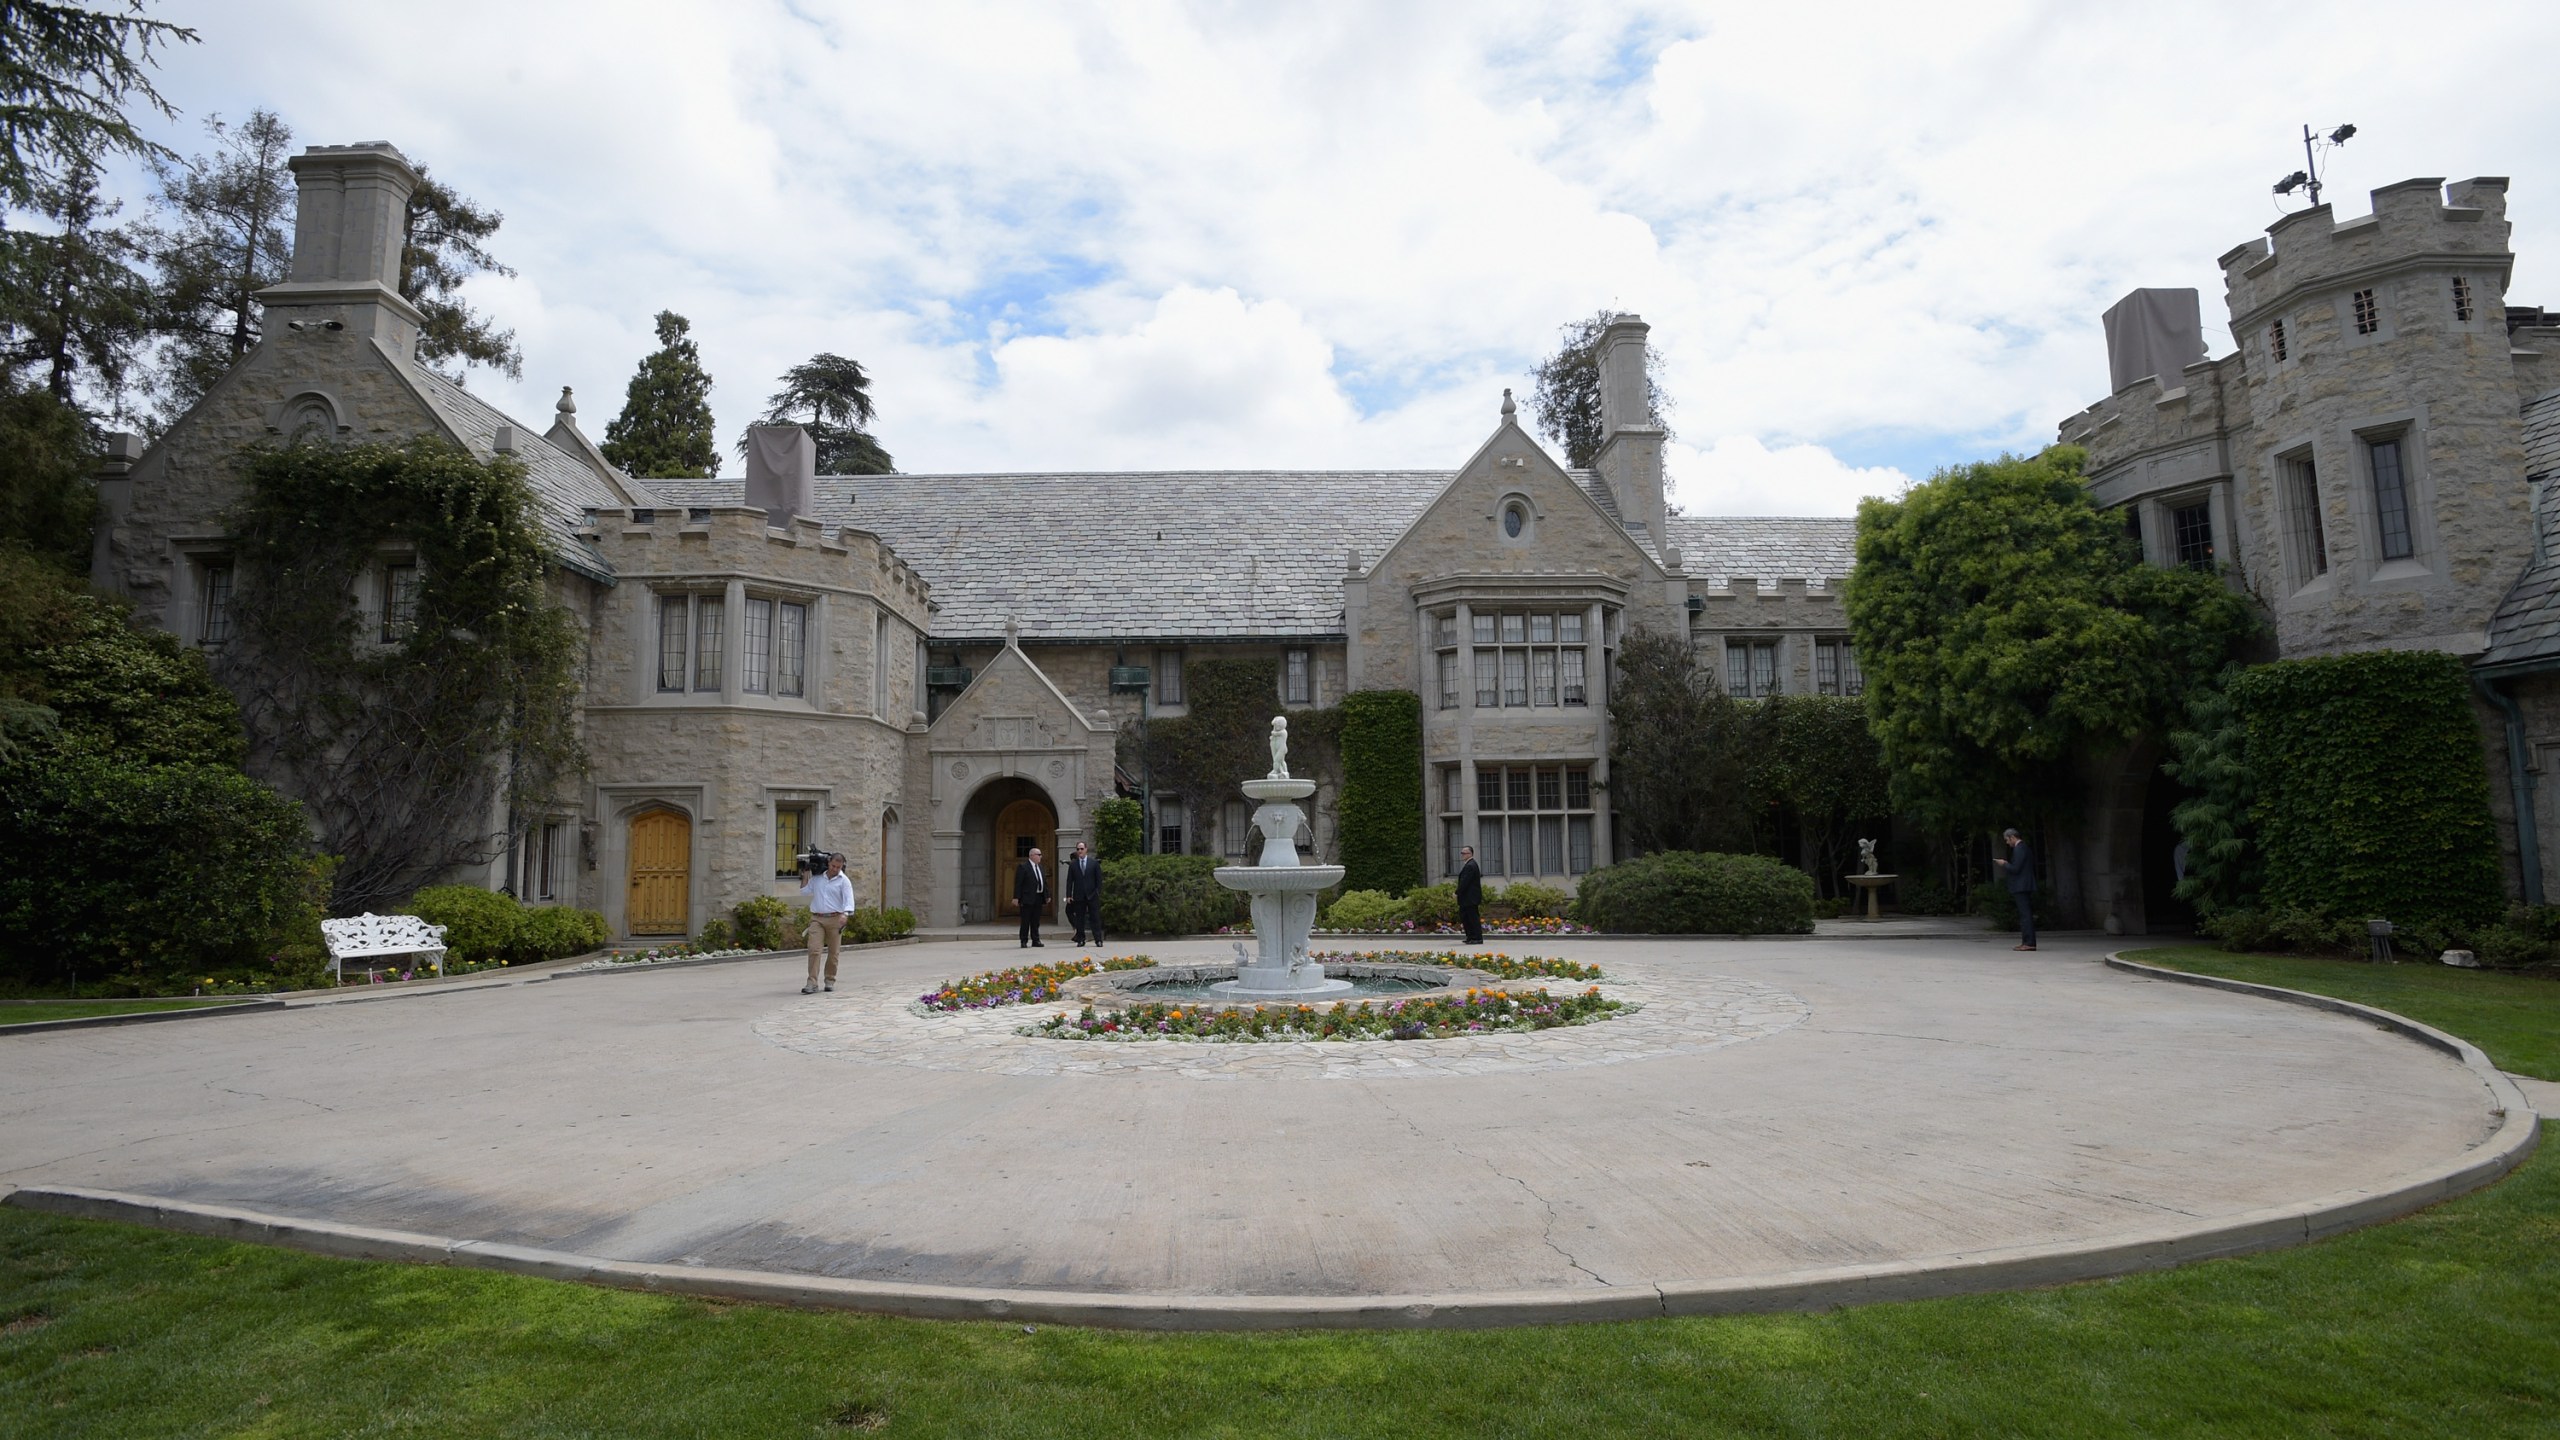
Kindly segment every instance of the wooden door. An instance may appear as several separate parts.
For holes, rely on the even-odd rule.
[[[999,916],[1019,917],[1013,891],[1017,868],[1035,846],[1043,852],[1043,871],[1050,887],[1048,903],[1043,907],[1043,918],[1054,918],[1057,912],[1057,887],[1063,872],[1056,853],[1056,821],[1054,811],[1043,801],[1025,798],[1007,805],[997,816],[993,829],[995,872]]]
[[[645,813],[631,820],[629,835],[629,881],[627,925],[633,935],[681,935],[689,933],[690,823],[686,816],[662,810]]]

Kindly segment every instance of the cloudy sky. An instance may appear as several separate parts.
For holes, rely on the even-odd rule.
[[[2138,284],[2201,288],[2213,353],[2225,353],[2214,257],[2277,218],[2269,182],[2300,165],[2299,125],[2360,127],[2331,163],[2339,213],[2363,213],[2366,189],[2415,175],[2512,175],[2517,303],[2560,304],[2560,102],[2508,59],[2560,53],[2560,6],[2540,3],[1693,3],[1002,4],[765,0],[375,4],[336,0],[168,0],[159,10],[204,36],[166,61],[163,89],[185,112],[163,136],[193,151],[202,117],[274,108],[306,144],[386,139],[507,220],[494,248],[520,275],[474,281],[471,297],[519,333],[524,382],[476,372],[472,385],[537,422],[567,383],[593,435],[612,417],[661,307],[692,319],[726,443],[753,416],[783,368],[821,350],[856,356],[875,372],[881,437],[907,471],[1456,465],[1567,321],[1605,306],[1644,314],[1667,364],[1677,494],[1692,513],[1840,514],[1944,463],[2049,441],[2058,420],[2106,391],[2100,312]]]

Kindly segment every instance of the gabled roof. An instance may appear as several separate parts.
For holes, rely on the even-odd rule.
[[[406,376],[461,443],[481,458],[492,453],[496,430],[502,425],[514,428],[517,458],[524,464],[546,534],[564,563],[600,579],[612,580],[613,572],[600,553],[576,534],[585,510],[630,504],[583,459],[557,446],[534,429],[496,409],[449,378],[423,366],[412,365]]]
[[[1025,642],[1319,638],[1342,635],[1345,553],[1356,547],[1370,564],[1451,480],[1452,472],[1379,470],[819,476],[816,519],[877,534],[932,585],[936,639],[1000,640],[1007,620],[1018,621]],[[742,479],[646,482],[673,505],[743,504]]]

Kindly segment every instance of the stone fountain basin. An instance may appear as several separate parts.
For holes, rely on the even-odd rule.
[[[1423,964],[1347,961],[1324,963],[1322,970],[1328,979],[1388,978],[1420,982],[1430,987],[1385,995],[1329,995],[1305,1001],[1253,996],[1184,997],[1182,1006],[1214,1009],[1249,1008],[1258,1005],[1306,1003],[1321,1009],[1336,1003],[1391,1002],[1457,997],[1468,990],[1553,988],[1559,981],[1539,979],[1506,982],[1485,971]],[[1167,966],[1103,972],[1067,981],[1057,1004],[1106,1008],[1146,1000],[1148,988],[1177,986],[1199,988],[1236,978],[1239,968],[1233,964]]]
[[[1339,883],[1346,873],[1344,867],[1335,865],[1306,865],[1274,866],[1225,866],[1213,871],[1218,883],[1227,888],[1246,892],[1291,893],[1319,892]]]

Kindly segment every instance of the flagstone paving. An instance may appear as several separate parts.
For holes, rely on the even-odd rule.
[[[836,994],[802,998],[797,957],[483,987],[230,1017],[0,1038],[0,1186],[79,1186],[616,1260],[951,1286],[1174,1296],[1585,1295],[2109,1241],[2377,1187],[2468,1156],[2498,1125],[2489,1089],[2459,1062],[2358,1018],[2111,971],[2094,936],[2016,955],[2001,936],[1844,942],[1518,941],[1494,948],[1594,962],[1643,1010],[1623,1019],[1527,1036],[1330,1045],[1094,1044],[1012,1035],[1051,1008],[922,1018],[902,1006],[931,984],[1027,958],[1010,943],[956,942],[863,951]],[[1201,943],[1146,946],[1169,964],[1223,953]]]

